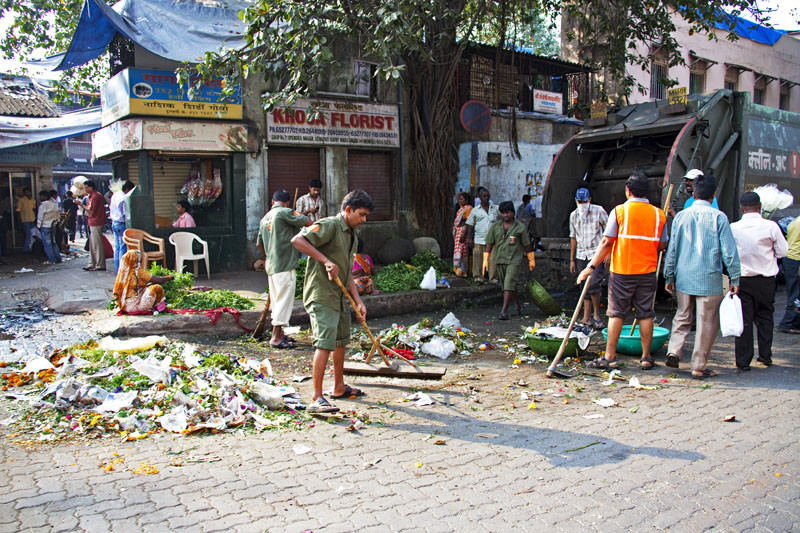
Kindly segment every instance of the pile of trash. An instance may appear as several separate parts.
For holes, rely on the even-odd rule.
[[[432,319],[426,318],[408,327],[396,324],[379,332],[381,343],[388,347],[401,350],[404,357],[413,358],[430,355],[444,360],[457,351],[461,355],[468,355],[476,348],[475,335],[468,329],[463,327],[452,311],[444,317],[439,324],[435,325]],[[362,361],[365,357],[364,351],[368,352],[372,345],[371,341],[364,331],[353,332],[353,339],[360,346],[360,351],[353,356],[353,360]]]
[[[533,327],[533,329],[538,330],[548,328],[557,328],[568,329],[571,319],[571,318],[562,313],[563,314],[550,316],[541,322],[536,322]],[[589,336],[594,332],[590,325],[584,325],[578,322],[573,325],[572,332],[579,332]]]
[[[221,432],[248,427],[260,430],[282,427],[301,429],[310,418],[299,411],[306,408],[294,388],[275,381],[269,359],[259,360],[199,350],[194,345],[168,341],[165,337],[150,336],[123,340],[108,337],[33,357],[21,363],[0,363],[0,387],[4,396],[25,403],[26,407],[0,423],[22,431],[39,433],[39,440],[52,440],[78,434],[97,437],[120,435],[124,440],[138,440],[163,431],[188,435],[199,431]]]

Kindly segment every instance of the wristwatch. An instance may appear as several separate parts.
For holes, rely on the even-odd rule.
[[[588,266],[591,270],[595,270],[596,266],[590,263],[589,262]]]

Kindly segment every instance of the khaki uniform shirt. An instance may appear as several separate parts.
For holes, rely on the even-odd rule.
[[[494,256],[496,264],[515,264],[521,261],[523,257],[523,248],[530,245],[530,241],[526,227],[521,222],[514,220],[508,230],[505,230],[503,221],[499,220],[492,225],[486,238],[486,243],[493,245],[491,254]]]
[[[354,231],[346,224],[341,213],[333,217],[325,218],[302,230],[302,234],[310,243],[339,268],[338,277],[347,290],[351,274],[358,241]],[[334,281],[329,280],[324,264],[310,257],[307,263],[303,294],[304,306],[308,309],[312,303],[320,303],[338,310],[346,309],[349,305],[344,295]]]
[[[315,213],[308,213],[306,216],[313,222],[315,222],[326,217],[326,207],[320,194],[316,199],[317,200],[311,198],[310,194],[306,194],[298,199],[295,208],[297,212],[302,213],[307,210],[312,208],[316,208],[319,210]]]
[[[291,244],[291,240],[307,222],[307,218],[295,212],[290,208],[276,205],[263,217],[260,223],[257,243],[262,243],[266,253],[266,261],[265,270],[268,275],[294,270],[297,268],[301,253]]]

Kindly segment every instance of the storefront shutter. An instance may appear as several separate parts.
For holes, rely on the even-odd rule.
[[[288,191],[293,198],[297,189],[299,196],[307,194],[309,182],[313,179],[321,179],[320,154],[320,149],[302,149],[270,148],[267,153],[268,161],[268,192],[270,200],[275,191],[283,189]]]
[[[374,210],[367,219],[370,221],[383,221],[392,220],[392,207],[393,173],[392,154],[388,152],[374,152],[349,150],[348,155],[348,190],[363,189],[369,194],[375,206]]]
[[[153,160],[153,169],[154,207],[155,215],[167,218],[174,218],[177,216],[175,212],[175,205],[178,200],[186,199],[186,196],[179,193],[192,171],[192,164],[188,162],[176,162]]]

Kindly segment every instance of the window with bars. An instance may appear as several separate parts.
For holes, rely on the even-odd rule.
[[[356,60],[354,63],[354,74],[355,94],[359,96],[370,98],[372,100],[377,100],[378,86],[378,81],[375,75],[376,65],[368,62]]]
[[[690,73],[689,94],[701,94],[705,92],[705,71],[691,71]]]
[[[658,61],[652,61],[650,73],[651,74],[650,87],[650,97],[653,99],[662,99],[666,97],[666,87],[664,83],[668,76],[668,67],[665,63]]]
[[[735,91],[736,89],[736,81],[726,80],[724,83],[724,88],[728,90]]]
[[[727,67],[726,70],[724,86],[726,89],[734,91],[737,90],[737,85],[739,76],[739,72],[736,68]]]
[[[766,86],[766,82],[762,79],[758,79],[754,85],[753,92],[753,103],[763,105],[765,100]]]

